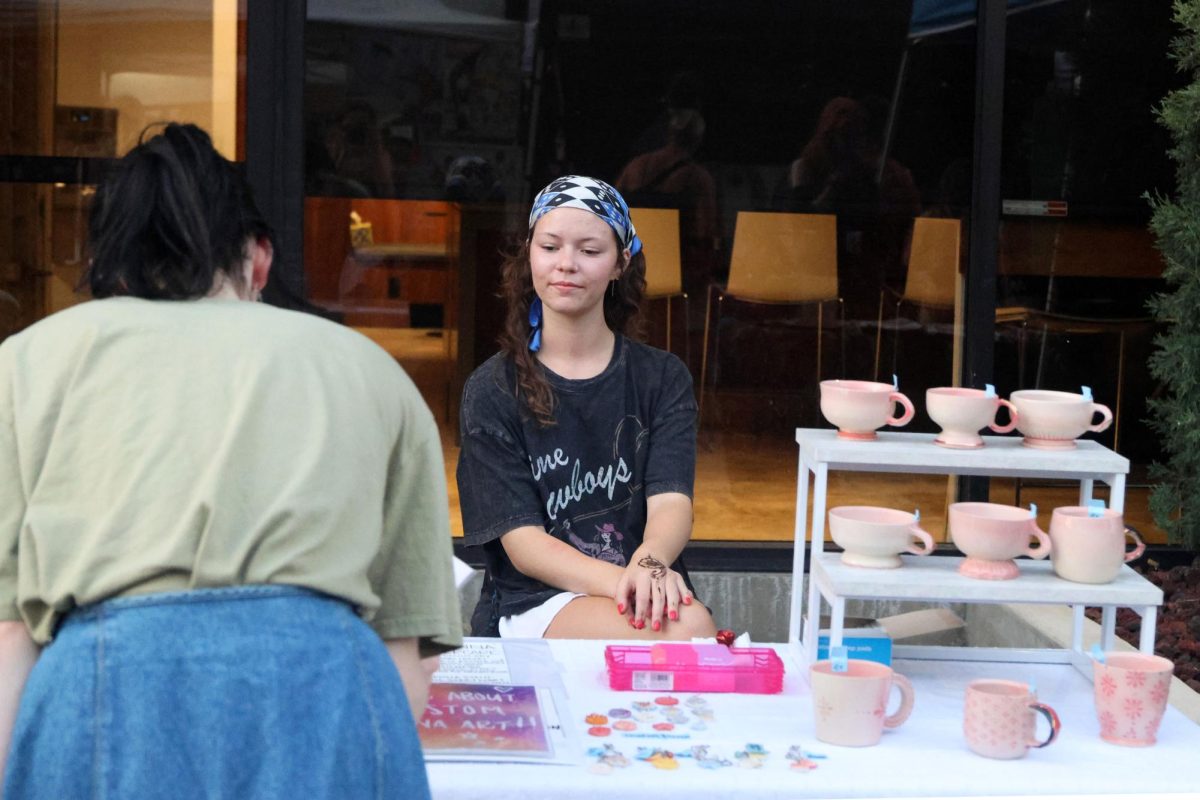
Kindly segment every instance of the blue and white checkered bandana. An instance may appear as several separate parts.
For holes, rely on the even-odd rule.
[[[618,191],[610,185],[602,181],[584,176],[569,175],[558,178],[545,187],[534,199],[528,222],[530,233],[538,220],[550,211],[562,207],[577,208],[589,211],[603,219],[615,232],[624,249],[630,250],[631,255],[637,254],[643,247],[632,222],[627,204]]]

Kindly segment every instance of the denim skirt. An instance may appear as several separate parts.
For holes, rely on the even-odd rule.
[[[343,602],[292,586],[251,586],[113,599],[72,612],[38,659],[23,694],[8,761],[3,796],[9,800],[39,799],[212,798],[428,798],[429,791],[419,742],[399,674],[380,638]]]

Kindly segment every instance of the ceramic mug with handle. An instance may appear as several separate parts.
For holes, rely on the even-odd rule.
[[[845,671],[837,671],[833,660],[818,661],[810,668],[810,682],[814,707],[816,736],[821,741],[836,745],[859,747],[876,745],[880,740],[884,730],[899,727],[911,714],[914,701],[913,687],[906,677],[894,672],[888,665],[858,659],[845,659]],[[900,703],[896,711],[889,715],[886,708],[894,687],[900,692]]]
[[[973,752],[986,757],[1000,759],[1012,759],[1024,757],[1029,749],[1046,747],[1056,740],[1061,727],[1058,715],[1052,707],[1038,701],[1027,684],[1010,680],[983,679],[972,681],[966,689],[963,729],[967,744]],[[1036,731],[1038,714],[1043,716],[1048,724],[1048,731],[1044,738],[1039,738]]]

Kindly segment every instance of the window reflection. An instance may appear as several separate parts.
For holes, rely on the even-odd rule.
[[[822,426],[816,383],[829,377],[893,380],[920,405],[926,389],[958,382],[971,210],[976,45],[975,3],[773,2],[505,2],[429,0],[396,7],[322,1],[309,3],[306,85],[308,275],[314,299],[365,328],[389,329],[393,350],[411,370],[433,369],[416,355],[431,337],[445,345],[427,392],[435,408],[444,408],[452,461],[454,383],[493,352],[500,312],[495,293],[500,247],[522,234],[530,192],[562,173],[594,174],[621,187],[663,250],[645,320],[649,341],[672,350],[690,366],[702,404],[696,538],[791,538],[795,426]],[[1003,189],[994,382],[1001,394],[1032,386],[1074,389],[1086,382],[1120,409],[1121,423],[1100,439],[1142,464],[1153,457],[1154,441],[1140,426],[1150,387],[1144,364],[1153,334],[1143,303],[1159,287],[1160,264],[1147,231],[1143,191],[1171,188],[1166,139],[1151,110],[1177,79],[1164,55],[1170,31],[1168,2],[1132,6],[1113,0],[1012,0],[1008,4]],[[948,495],[943,479],[878,477],[835,486],[839,501],[922,506],[935,528]],[[403,250],[432,245],[446,251],[440,294],[422,294],[428,263]],[[447,223],[432,239],[410,220],[434,207]],[[907,430],[935,429],[921,412]]]
[[[0,183],[0,337],[13,333],[54,312],[85,299],[76,289],[84,268],[87,215],[94,187],[88,184],[103,168],[98,160],[118,157],[132,147],[146,126],[165,120],[192,121],[210,131],[219,150],[235,158],[241,149],[242,22],[244,0],[186,0],[154,6],[127,0],[41,1],[7,4],[0,18],[0,37],[13,56],[0,60],[0,107],[12,112],[0,128],[0,159],[13,163],[13,183]]]

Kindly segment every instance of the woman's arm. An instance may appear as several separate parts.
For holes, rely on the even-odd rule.
[[[15,721],[26,681],[39,655],[40,651],[30,636],[23,622],[15,621],[0,621],[0,786],[3,785],[6,762]]]
[[[419,722],[424,712],[428,699],[432,676],[437,669],[439,660],[437,656],[423,659],[419,655],[418,638],[409,638],[385,640],[385,645],[402,680],[414,721]]]
[[[692,500],[685,493],[667,492],[650,496],[647,500],[647,520],[642,543],[634,552],[621,578],[614,596],[619,608],[629,604],[633,621],[646,620],[655,631],[668,621],[678,619],[679,603],[690,604],[692,599],[681,576],[669,569],[682,552],[690,539],[693,520]]]
[[[545,532],[542,528],[535,526],[524,526],[505,533],[500,540],[507,556],[517,570],[527,576],[559,589],[593,596],[612,597],[624,572],[621,567],[589,556]]]

